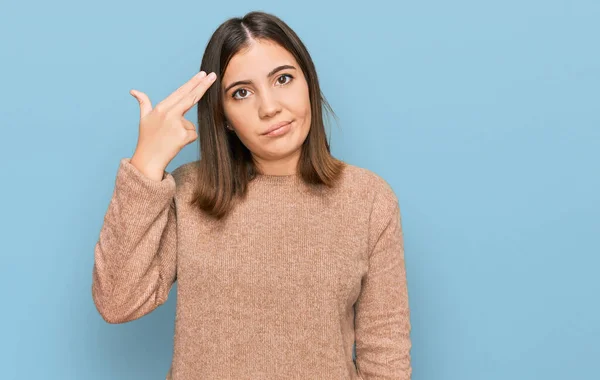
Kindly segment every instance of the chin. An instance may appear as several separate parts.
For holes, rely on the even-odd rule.
[[[264,150],[262,156],[272,160],[275,160],[283,158],[288,157],[300,151],[301,147],[301,145],[296,147],[296,146],[289,148],[283,149],[285,148],[273,150],[275,149]]]

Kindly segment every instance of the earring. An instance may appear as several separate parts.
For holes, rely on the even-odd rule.
[[[228,124],[226,124],[226,128],[232,131],[233,131],[233,127],[232,129]]]

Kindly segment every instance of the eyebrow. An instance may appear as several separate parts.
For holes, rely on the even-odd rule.
[[[295,70],[296,69],[294,66],[290,65],[282,65],[275,68],[270,72],[268,73],[267,77],[270,77],[276,73],[282,70],[287,69],[291,69]],[[233,83],[228,86],[227,87],[224,92],[226,93],[233,87],[239,85],[249,85],[253,83],[251,80],[240,80],[242,81],[237,81]]]

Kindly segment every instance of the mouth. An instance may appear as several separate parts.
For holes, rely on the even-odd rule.
[[[273,135],[277,134],[282,130],[287,128],[293,121],[294,120],[290,121],[285,121],[275,124],[270,127],[264,132],[261,134],[265,136],[268,135]]]

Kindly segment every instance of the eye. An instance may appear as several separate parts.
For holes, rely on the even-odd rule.
[[[236,100],[240,100],[240,101],[248,98],[248,94],[250,93],[247,89],[243,88],[240,88],[232,93],[232,98]],[[294,77],[290,74],[281,74],[277,79],[277,84],[280,85],[285,85],[291,82]]]
[[[284,85],[290,82],[293,78],[293,76],[289,74],[282,74],[282,75],[278,77],[277,82],[279,84]],[[290,79],[286,81],[285,79],[286,77]],[[284,80],[282,83],[281,79],[284,78]]]
[[[243,88],[240,88],[233,93],[232,96],[235,100],[243,100],[246,98],[249,91]],[[242,97],[239,97],[235,95],[239,93]]]

